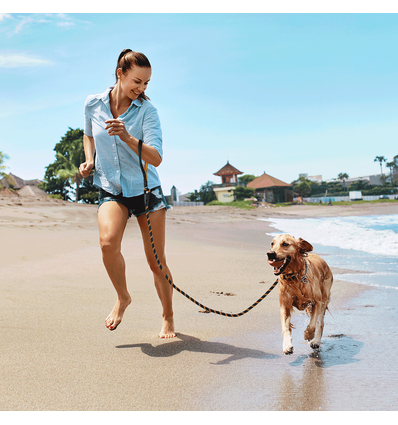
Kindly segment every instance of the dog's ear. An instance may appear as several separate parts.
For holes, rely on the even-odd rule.
[[[298,244],[300,249],[300,253],[305,254],[303,253],[309,252],[313,250],[313,246],[309,243],[301,238],[298,238]]]

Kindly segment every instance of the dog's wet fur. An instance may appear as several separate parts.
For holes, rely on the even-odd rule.
[[[293,348],[291,335],[293,326],[290,321],[292,312],[294,307],[300,310],[305,310],[311,320],[304,333],[304,337],[309,343],[313,349],[319,349],[324,326],[324,316],[330,300],[331,289],[333,282],[333,275],[327,263],[318,255],[311,253],[313,249],[312,245],[301,238],[297,239],[287,234],[276,236],[271,243],[271,249],[267,254],[269,264],[274,267],[274,274],[279,276],[279,295],[283,342],[283,353],[288,354],[293,354]]]

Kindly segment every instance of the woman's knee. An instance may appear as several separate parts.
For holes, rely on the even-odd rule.
[[[147,261],[150,268],[153,273],[157,275],[164,275],[165,271],[166,268],[167,270],[166,260],[164,256],[162,256],[156,255],[152,252],[147,255]]]
[[[121,244],[120,240],[116,235],[108,234],[103,234],[101,235],[100,236],[100,247],[103,254],[111,254],[120,252],[121,248]]]

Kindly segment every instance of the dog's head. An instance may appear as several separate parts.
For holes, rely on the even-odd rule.
[[[313,248],[311,244],[301,238],[297,239],[290,235],[286,234],[282,234],[274,238],[271,243],[271,250],[267,254],[268,262],[274,269],[274,274],[279,275],[286,269],[291,261],[304,254],[313,250]]]

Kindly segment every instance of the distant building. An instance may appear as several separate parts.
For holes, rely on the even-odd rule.
[[[171,189],[171,197],[172,201],[177,202],[179,200],[178,197],[178,193],[177,188],[173,185]]]
[[[188,193],[180,195],[178,201],[181,202],[188,202],[191,200],[189,199],[190,193]]]
[[[204,205],[204,202],[200,201],[190,201],[190,193],[182,194],[178,191],[176,187],[173,185],[171,189],[171,194],[169,195],[165,195],[166,200],[169,205],[176,206],[199,206]]]
[[[255,189],[255,194],[260,196],[260,201],[265,202],[272,203],[293,202],[293,186],[271,176],[265,173],[248,183],[247,186]]]
[[[7,177],[3,177],[0,181],[1,186],[4,188],[9,188],[14,189],[19,196],[30,197],[45,196],[49,195],[44,191],[36,187],[42,182],[37,179],[29,180],[25,180],[11,173]]]
[[[214,173],[213,174],[222,178],[222,184],[234,183],[238,184],[238,180],[237,176],[243,173],[230,164],[229,165],[229,161],[227,161],[227,164],[218,171]]]
[[[383,184],[381,180],[382,174],[378,174],[374,175],[368,175],[357,177],[353,177],[345,179],[345,187],[347,187],[352,183],[360,181],[360,180],[365,181],[372,185],[381,185]],[[326,180],[326,183],[331,183],[335,182],[343,184],[343,181],[336,178],[332,179]]]
[[[234,201],[234,196],[233,191],[239,184],[237,176],[243,173],[230,164],[227,160],[227,164],[218,171],[212,174],[221,177],[222,183],[214,185],[213,189],[216,195],[218,201],[227,203]]]
[[[322,175],[307,176],[309,175],[305,173],[301,173],[303,174],[299,174],[299,178],[304,178],[309,180],[310,181],[320,183],[322,182]]]

